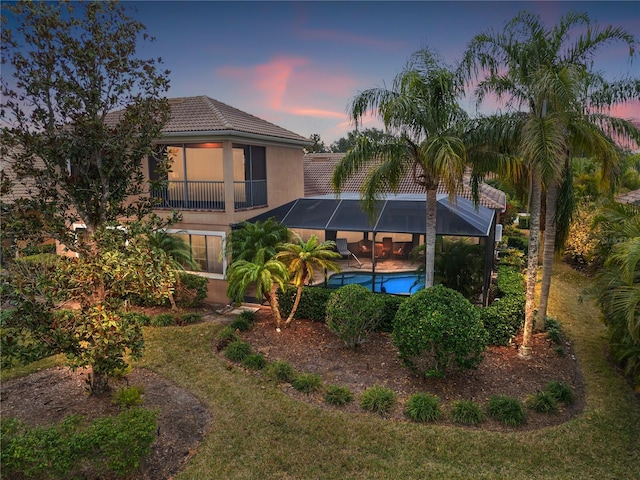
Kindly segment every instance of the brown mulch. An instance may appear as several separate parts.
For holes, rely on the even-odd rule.
[[[398,406],[387,418],[405,422],[402,405],[412,393],[428,392],[439,396],[445,409],[456,399],[474,400],[484,406],[491,395],[509,395],[523,399],[541,389],[551,380],[563,381],[574,389],[575,402],[554,414],[536,414],[529,410],[527,424],[519,429],[537,429],[565,422],[582,411],[584,404],[584,387],[582,375],[569,342],[562,345],[566,355],[558,355],[555,345],[539,334],[534,337],[532,359],[524,360],[518,357],[516,347],[489,347],[479,369],[445,379],[423,379],[414,374],[398,360],[396,349],[387,333],[373,333],[366,343],[354,351],[350,350],[322,323],[295,319],[290,327],[276,333],[269,309],[262,308],[257,313],[257,320],[253,330],[240,334],[256,351],[263,353],[268,361],[287,360],[297,372],[318,373],[325,385],[332,384],[348,386],[356,397],[356,401],[346,407],[332,407],[324,402],[321,393],[305,394],[298,392],[288,384],[280,386],[291,396],[327,409],[337,408],[345,412],[362,413],[357,401],[357,395],[370,386],[379,385],[393,389],[398,395]],[[125,381],[130,385],[144,386],[144,407],[159,409],[158,434],[151,453],[134,477],[145,480],[169,479],[179,472],[198,447],[212,424],[212,417],[203,404],[191,393],[149,370],[135,368]],[[54,424],[73,412],[89,419],[119,413],[110,396],[88,396],[86,392],[87,371],[74,371],[58,366],[4,382],[0,386],[0,395],[2,418],[15,417],[34,425]],[[479,428],[493,430],[513,430],[488,419]],[[219,317],[213,321],[225,321],[231,319]],[[446,417],[437,424],[447,424]],[[86,478],[99,478],[88,474]]]
[[[562,342],[563,356],[556,351],[557,345],[548,340],[544,333],[533,335],[533,357],[526,360],[519,357],[516,346],[521,338],[516,338],[513,347],[489,347],[479,368],[443,379],[422,378],[401,363],[389,333],[373,333],[366,343],[354,350],[349,349],[321,322],[294,320],[290,327],[277,332],[269,310],[263,308],[257,312],[257,320],[252,331],[242,333],[242,338],[253,346],[254,351],[264,354],[268,361],[285,360],[298,372],[316,373],[320,375],[324,385],[333,384],[346,386],[353,392],[356,399],[350,406],[338,408],[344,411],[361,412],[357,399],[358,394],[367,388],[376,385],[388,387],[397,393],[399,406],[388,417],[405,421],[402,405],[412,393],[426,392],[439,396],[445,409],[455,400],[472,400],[485,406],[491,395],[507,395],[525,400],[527,396],[544,389],[548,381],[561,381],[573,388],[575,401],[567,406],[561,406],[557,414],[537,414],[531,410],[527,411],[528,423],[519,429],[537,429],[566,422],[584,409],[584,382],[578,363],[568,342]],[[330,408],[322,399],[322,393],[307,395],[296,391],[289,385],[282,385],[287,392],[303,400]],[[511,430],[489,419],[481,428],[496,430]],[[440,424],[448,424],[444,419]]]

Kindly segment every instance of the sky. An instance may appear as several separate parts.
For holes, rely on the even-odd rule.
[[[405,2],[359,1],[347,2],[315,1],[281,2],[265,1],[123,1],[134,17],[146,25],[148,33],[157,38],[154,43],[141,45],[138,52],[141,57],[161,56],[165,67],[171,71],[169,97],[206,95],[304,136],[318,133],[327,146],[353,129],[346,112],[349,102],[361,91],[373,87],[390,86],[395,75],[400,72],[413,52],[427,46],[438,52],[451,66],[460,59],[468,43],[474,35],[490,30],[497,31],[521,10],[539,14],[546,25],[553,25],[568,11],[588,12],[592,22],[622,26],[640,40],[640,2],[634,1],[496,1],[409,1]],[[611,79],[631,74],[640,77],[640,55],[631,64],[621,43],[602,50],[604,54],[596,58],[596,67]],[[640,118],[640,103],[615,113],[626,118]],[[471,115],[476,112],[475,102],[469,98],[460,103]],[[493,112],[497,106],[490,103],[480,107],[483,113]]]

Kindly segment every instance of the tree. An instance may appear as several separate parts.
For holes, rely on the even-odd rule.
[[[291,280],[297,289],[296,297],[290,313],[285,323],[287,326],[291,322],[299,304],[302,293],[303,286],[313,279],[315,269],[339,271],[339,265],[332,260],[341,258],[341,255],[335,251],[335,242],[331,241],[319,242],[317,236],[313,235],[306,243],[300,236],[296,235],[296,241],[282,244],[279,248],[280,251],[276,254],[275,258],[281,261],[287,266]]]
[[[228,297],[236,301],[241,302],[247,290],[254,285],[256,289],[256,295],[258,299],[266,298],[276,319],[276,327],[279,331],[282,321],[278,300],[278,287],[283,291],[289,279],[287,267],[281,262],[269,257],[269,251],[265,248],[260,248],[252,261],[244,260],[238,260],[233,262],[228,269],[227,274],[228,288],[227,293]]]
[[[372,108],[384,123],[386,132],[391,135],[377,139],[362,133],[358,135],[355,146],[337,163],[332,179],[333,188],[339,192],[347,179],[360,170],[367,169],[367,174],[360,191],[364,207],[371,215],[375,214],[377,201],[382,193],[397,190],[402,179],[410,174],[415,182],[426,190],[425,268],[425,287],[433,286],[436,230],[436,191],[441,182],[452,196],[461,183],[467,158],[466,149],[460,135],[460,122],[466,119],[466,115],[456,102],[462,91],[462,84],[454,72],[426,48],[415,53],[406,68],[395,77],[392,89],[376,88],[363,91],[354,98],[350,106],[350,115],[357,127],[366,113]]]
[[[345,153],[355,146],[357,138],[359,134],[358,130],[348,132],[347,137],[343,137],[332,143],[329,150],[333,153]],[[360,132],[373,139],[378,140],[382,140],[387,134],[382,130],[374,128],[368,128],[370,129],[365,129]]]
[[[66,272],[69,277],[81,273],[90,289],[77,286],[82,295],[78,323],[73,326],[81,337],[98,339],[105,324],[110,335],[102,340],[115,348],[95,351],[93,356],[76,356],[94,367],[92,391],[98,393],[108,387],[105,376],[111,374],[126,348],[136,349],[138,340],[109,300],[112,293],[122,290],[121,273],[109,274],[91,270],[105,265],[114,254],[103,242],[107,228],[126,231],[129,244],[138,245],[136,235],[145,235],[176,220],[175,215],[165,220],[149,216],[154,205],[142,171],[142,160],[153,154],[153,146],[169,116],[169,105],[163,94],[168,88],[168,72],[159,70],[160,59],[140,59],[136,57],[137,42],[148,38],[143,25],[127,16],[125,8],[117,2],[21,2],[7,7],[6,12],[14,17],[15,28],[1,30],[3,74],[13,76],[11,82],[3,76],[1,108],[6,122],[2,130],[2,154],[9,160],[15,179],[28,187],[30,194],[16,202],[36,220],[22,235],[36,232],[58,240],[80,254],[76,265]],[[130,275],[139,275],[135,256],[124,255],[119,266]],[[76,238],[71,225],[77,222],[84,224],[88,235]],[[161,262],[153,265],[158,275],[170,275]],[[168,169],[167,158],[161,158],[159,169]],[[137,288],[150,286],[141,280]],[[138,257],[155,261],[153,256]]]
[[[583,110],[584,101],[589,99],[603,106],[628,98],[629,86],[633,90],[633,82],[606,83],[602,77],[591,70],[591,58],[599,48],[611,42],[620,41],[627,44],[632,54],[636,42],[633,37],[621,28],[592,26],[586,14],[566,14],[553,29],[545,29],[538,16],[523,12],[510,21],[500,33],[489,32],[478,35],[471,41],[461,68],[470,77],[482,77],[475,91],[480,103],[490,92],[507,101],[507,108],[524,108],[528,111],[501,116],[495,124],[503,123],[499,130],[510,139],[505,141],[521,155],[531,174],[531,221],[527,275],[526,313],[523,342],[520,353],[525,357],[530,356],[530,341],[534,326],[534,298],[537,275],[540,222],[541,194],[546,186],[546,217],[541,308],[538,317],[537,328],[544,328],[544,320],[551,279],[557,216],[556,211],[558,188],[572,152],[587,152],[599,155],[606,171],[618,161],[618,152],[610,136],[612,132],[635,136],[633,125],[629,122]],[[586,31],[571,43],[570,30],[578,26],[586,26]],[[597,93],[589,90],[589,86],[598,86]],[[494,138],[502,136],[493,132]]]
[[[233,261],[243,260],[252,261],[257,255],[260,250],[265,249],[264,255],[269,259],[275,256],[279,244],[290,241],[290,231],[286,226],[272,219],[269,219],[263,222],[259,221],[253,223],[247,222],[243,222],[235,229],[230,234],[227,241],[226,254],[230,254]]]
[[[310,140],[313,140],[313,145],[305,148],[305,153],[324,153],[328,151],[326,145],[322,140],[319,134],[315,133],[310,135]]]

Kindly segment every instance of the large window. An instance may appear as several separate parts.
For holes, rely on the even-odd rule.
[[[194,259],[200,266],[201,271],[209,273],[224,274],[224,262],[222,252],[225,235],[221,232],[182,231],[168,230],[169,232],[180,237],[191,246]]]
[[[236,209],[258,207],[267,205],[266,170],[266,147],[242,145],[233,144],[233,150],[234,172],[234,203]]]

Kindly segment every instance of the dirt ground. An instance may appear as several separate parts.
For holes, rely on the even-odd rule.
[[[455,399],[473,400],[483,404],[494,394],[509,395],[521,398],[543,388],[548,381],[557,380],[573,386],[576,401],[552,415],[528,413],[528,423],[519,429],[536,429],[564,422],[581,412],[584,406],[584,384],[578,364],[568,343],[564,343],[565,356],[558,355],[553,344],[542,335],[535,335],[532,360],[518,358],[516,347],[490,347],[477,370],[446,379],[422,379],[400,363],[389,334],[379,333],[371,335],[369,341],[354,351],[348,349],[323,323],[295,319],[291,327],[276,333],[268,308],[258,310],[256,324],[251,331],[242,333],[242,337],[252,345],[254,351],[263,353],[268,361],[287,360],[297,372],[319,373],[324,384],[337,384],[349,387],[355,395],[373,385],[387,386],[397,392],[399,403],[388,418],[405,421],[402,404],[414,392],[428,392],[439,396],[445,408]],[[215,420],[205,407],[190,393],[151,371],[136,368],[127,378],[128,385],[143,385],[145,407],[160,409],[158,435],[150,455],[134,478],[159,480],[172,478],[193,454]],[[31,424],[45,425],[60,421],[67,415],[75,413],[91,419],[101,416],[117,414],[118,410],[108,395],[103,397],[87,396],[85,386],[88,372],[80,370],[73,372],[66,368],[58,367],[37,372],[27,376],[3,382],[0,391],[2,417],[17,417]],[[321,393],[301,394],[288,385],[281,385],[287,393],[301,400],[332,409],[322,399]],[[479,429],[506,430],[499,424],[488,419]],[[339,409],[362,413],[356,401]],[[232,320],[218,317],[214,321]],[[448,424],[445,418],[439,424]],[[87,478],[99,478],[88,474]]]

